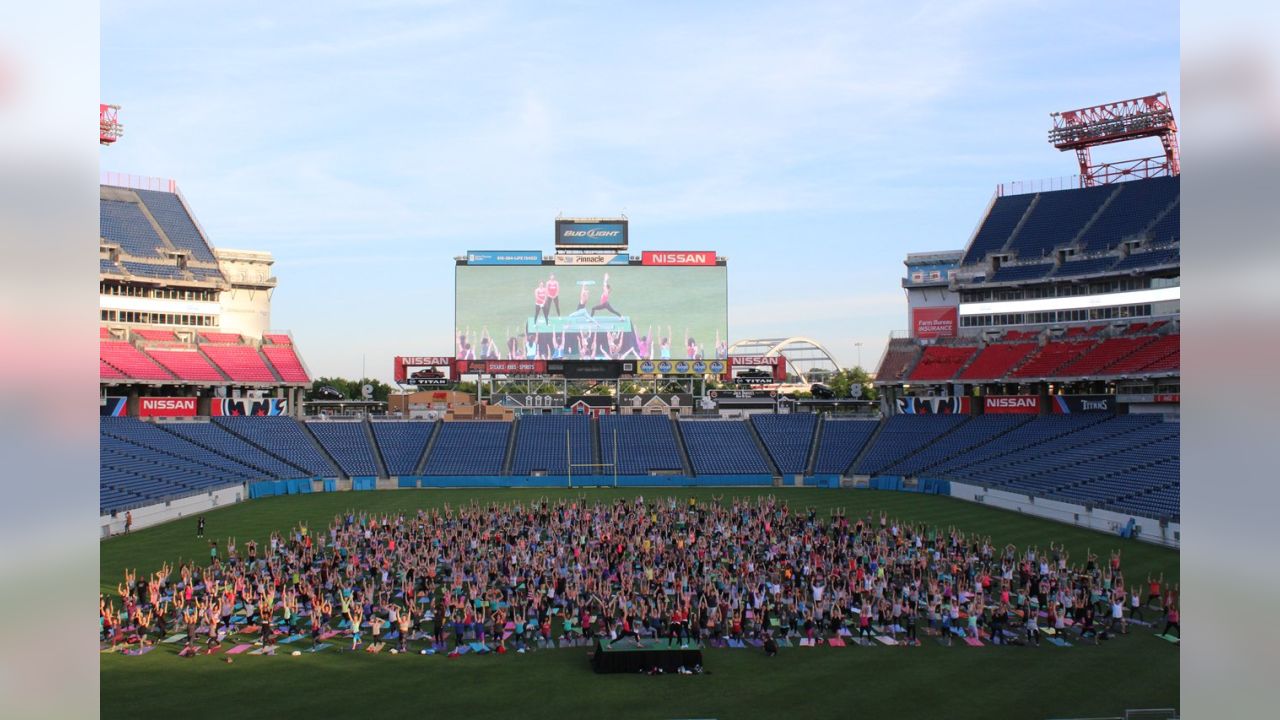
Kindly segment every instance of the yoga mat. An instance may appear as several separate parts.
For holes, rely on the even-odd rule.
[[[329,643],[320,643],[320,644],[306,650],[308,652],[312,653],[319,652],[331,646]]]
[[[892,637],[887,635],[878,635],[874,638],[881,643],[888,646],[895,646],[899,643]]]
[[[760,648],[764,646],[764,641],[757,639],[750,639],[746,642],[753,647]]]
[[[474,642],[470,644],[470,648],[475,652],[483,654],[489,652],[488,647],[482,643],[478,642]]]
[[[460,655],[470,652],[471,648],[467,645],[463,644],[454,649],[454,652]]]
[[[846,647],[845,642],[839,637],[833,637],[828,640],[828,645],[835,647]]]
[[[279,640],[280,643],[285,644],[290,644],[299,640],[303,639],[306,635],[298,634],[294,634],[287,637]]]
[[[179,633],[167,638],[162,641],[164,643],[175,643],[185,638],[187,633],[183,633]]]
[[[838,629],[838,636],[846,638],[852,637],[852,633],[846,628],[842,627]]]
[[[227,651],[227,655],[236,655],[242,653],[253,646],[250,644],[239,644]]]
[[[965,643],[970,646],[977,647],[983,647],[983,643],[978,639],[972,637],[968,637],[965,639]]]
[[[875,643],[872,641],[866,638],[859,637],[852,640],[859,645],[865,647],[874,647]]]
[[[154,644],[137,649],[127,649],[121,652],[123,654],[131,656],[138,656],[146,654],[155,649]]]
[[[739,649],[745,649],[745,644],[740,640],[731,639],[727,641],[730,648]]]
[[[794,647],[790,640],[785,637],[779,637],[776,641],[779,647]]]
[[[944,637],[939,637],[934,639],[938,645],[946,647],[951,645]]]
[[[1056,637],[1047,637],[1046,640],[1050,643],[1056,646],[1063,647],[1071,647],[1072,644],[1060,638]]]
[[[1176,636],[1161,634],[1159,634],[1156,636],[1171,643],[1176,644],[1180,644],[1180,637]]]
[[[810,638],[803,638],[799,640],[799,646],[804,647],[814,647],[814,640]]]
[[[713,638],[708,641],[708,645],[713,648],[723,648],[727,647],[727,643],[724,639],[720,638]]]

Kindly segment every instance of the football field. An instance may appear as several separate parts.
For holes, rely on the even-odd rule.
[[[754,649],[706,649],[706,675],[597,675],[590,669],[585,648],[543,649],[528,654],[441,656],[339,653],[334,650],[291,657],[285,644],[275,657],[239,655],[228,665],[222,655],[179,658],[180,644],[164,645],[145,655],[101,654],[102,717],[139,718],[228,718],[430,716],[530,718],[742,718],[759,717],[1028,718],[1081,718],[1121,714],[1127,708],[1178,707],[1178,646],[1154,636],[1149,628],[1130,626],[1130,634],[1093,645],[1022,647],[943,645],[924,635],[921,647],[786,647],[773,659]],[[854,490],[716,488],[643,490],[416,490],[328,493],[260,499],[207,513],[206,540],[196,539],[194,517],[102,542],[100,554],[101,592],[113,595],[125,567],[145,576],[162,564],[194,558],[207,563],[209,539],[265,542],[272,531],[285,531],[302,521],[315,530],[327,527],[337,513],[352,509],[381,513],[451,504],[584,496],[590,501],[643,495],[648,499],[774,494],[789,500],[793,513],[813,505],[824,518],[830,508],[845,507],[852,516],[883,510],[902,521],[988,534],[996,547],[1065,543],[1074,560],[1120,548],[1129,586],[1161,572],[1172,583],[1178,579],[1178,552],[942,497]]]

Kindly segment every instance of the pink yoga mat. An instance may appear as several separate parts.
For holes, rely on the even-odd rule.
[[[970,646],[978,647],[982,647],[983,643],[979,640],[975,638],[971,637],[965,637],[965,643]]]
[[[846,645],[844,641],[839,637],[833,637],[828,640],[828,645],[834,647],[845,647]]]
[[[239,644],[227,651],[227,655],[234,655],[242,653],[253,646],[250,644]]]

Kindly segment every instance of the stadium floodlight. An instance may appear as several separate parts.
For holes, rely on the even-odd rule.
[[[1080,181],[1082,188],[1130,179],[1180,175],[1177,127],[1167,93],[1161,92],[1153,95],[1051,114],[1053,126],[1048,135],[1049,142],[1060,151],[1075,150],[1080,167]],[[1107,163],[1093,163],[1090,152],[1093,147],[1151,137],[1159,138],[1164,148],[1164,155]]]
[[[117,141],[123,134],[123,126],[118,120],[117,114],[120,106],[116,105],[100,103],[100,145],[110,145]]]

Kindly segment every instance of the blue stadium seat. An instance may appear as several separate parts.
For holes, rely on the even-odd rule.
[[[212,422],[181,422],[156,425],[161,429],[212,451],[238,460],[265,473],[275,479],[290,479],[308,477],[307,473],[262,450]]]
[[[501,475],[512,422],[461,421],[463,422],[443,422],[425,467],[425,474],[438,476],[453,475]]]
[[[370,476],[379,474],[374,450],[369,441],[363,422],[337,421],[308,422],[307,427],[317,439],[325,450],[337,463],[342,472],[349,476]]]
[[[988,253],[998,251],[1003,247],[1036,195],[1030,194],[998,197],[982,223],[963,259],[962,264],[974,264],[981,263]]]
[[[750,418],[779,471],[785,474],[796,474],[806,472],[817,418],[814,413],[791,413],[789,414],[753,414]]]
[[[190,251],[192,259],[212,263],[216,261],[205,239],[199,231],[176,194],[166,192],[145,190],[134,190],[175,247]]]
[[[161,258],[160,250],[165,245],[137,204],[125,201],[100,199],[100,236],[110,242],[118,244],[125,253],[138,258]]]
[[[337,477],[339,471],[317,447],[314,438],[292,418],[275,416],[238,416],[213,418],[215,423],[291,464],[301,468],[314,477]]]
[[[413,474],[435,427],[435,423],[416,421],[404,421],[402,422],[373,422],[372,427],[374,435],[388,472],[392,476],[405,476]]]
[[[617,438],[617,473],[623,475],[641,475],[656,471],[683,471],[683,466],[669,417],[656,415],[630,415],[622,416],[608,415],[600,418],[602,463],[613,463],[614,431]]]
[[[859,464],[856,471],[860,474],[879,474],[895,463],[967,421],[969,417],[958,415],[894,415],[888,419],[883,429]]]
[[[878,421],[868,420],[827,420],[823,424],[815,465],[815,474],[843,474],[856,458],[879,425]]]
[[[514,458],[511,471],[513,475],[527,475],[540,471],[552,475],[565,475],[569,472],[570,452],[574,465],[594,463],[591,441],[591,419],[585,415],[558,414],[554,415],[530,415],[522,417],[518,424]],[[594,474],[592,467],[574,468],[573,474]]]
[[[704,421],[680,421],[679,425],[695,474],[762,474],[771,472],[745,422],[734,420],[708,420]]]

